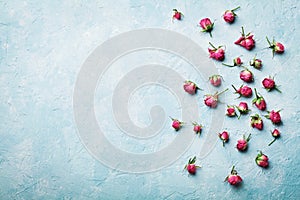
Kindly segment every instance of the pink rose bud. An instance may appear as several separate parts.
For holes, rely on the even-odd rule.
[[[210,55],[210,58],[220,61],[223,61],[225,57],[225,52],[222,48],[222,46],[217,47],[219,48],[214,47],[212,43],[209,42],[209,44],[214,48],[212,49],[208,48],[208,51]]]
[[[255,91],[256,98],[253,99],[252,102],[259,110],[264,111],[266,108],[266,103],[263,97],[257,94],[256,88],[254,89]]]
[[[173,15],[173,19],[181,20],[183,15],[183,14],[176,9],[173,9],[174,13]]]
[[[255,42],[253,38],[253,35],[249,35],[251,34],[249,33],[246,35],[245,36],[244,29],[242,26],[242,36],[234,43],[241,46],[248,50],[250,50],[254,48],[255,46]]]
[[[243,85],[238,89],[236,89],[234,85],[231,86],[234,88],[235,92],[236,93],[240,95],[238,98],[242,97],[240,96],[247,97],[251,97],[252,95],[252,90],[251,88],[247,86],[243,86]]]
[[[203,126],[195,122],[192,123],[194,127],[193,128],[193,129],[195,133],[200,135],[202,130]]]
[[[235,108],[236,107],[232,106],[227,105],[227,109],[226,114],[227,116],[232,117],[236,116]]]
[[[198,88],[199,90],[198,86],[193,82],[188,80],[186,82],[185,80],[183,87],[186,92],[192,95],[196,93],[197,91]]]
[[[280,133],[278,129],[274,129],[271,133],[274,138],[274,139],[270,144],[269,142],[269,146],[273,143],[280,137]]]
[[[234,11],[240,8],[241,7],[236,7],[238,8],[235,8],[231,10],[226,10],[223,16],[224,21],[228,23],[233,23],[235,21],[235,17],[237,16]]]
[[[233,65],[222,63],[224,66],[230,67],[241,66],[243,62],[242,61],[240,57],[236,57],[238,58],[233,59]]]
[[[223,131],[223,132],[218,134],[220,139],[222,140],[223,144],[224,147],[225,145],[225,144],[229,139],[229,135],[227,131]]]
[[[220,95],[228,90],[227,88],[226,90],[225,90],[220,93],[216,92],[216,93],[212,95],[210,94],[205,95],[204,103],[209,107],[214,108],[216,108],[218,103],[218,99],[219,95]]]
[[[251,125],[254,129],[255,128],[259,130],[262,130],[263,128],[263,122],[261,118],[257,113],[256,115],[252,116],[251,117]]]
[[[174,131],[178,131],[182,126],[183,122],[182,122],[177,119],[173,119],[175,118],[170,117],[172,121],[172,127],[176,130]]]
[[[270,113],[268,110],[268,115],[265,115],[266,118],[271,120],[273,124],[279,124],[283,121],[281,121],[281,117],[279,111],[280,113],[280,110],[276,112],[277,111],[272,110]]]
[[[196,174],[197,168],[200,168],[200,166],[198,166],[195,164],[196,160],[196,156],[194,157],[189,159],[187,166],[186,164],[184,168],[185,169],[187,170],[189,174],[194,175]]]
[[[267,156],[260,151],[256,157],[256,158],[255,160],[257,165],[261,167],[265,168],[269,166],[268,157],[269,156]]]
[[[212,85],[216,87],[220,86],[222,81],[221,82],[222,77],[219,75],[211,75],[213,76],[209,77],[209,80]]]
[[[270,77],[268,78],[264,78],[262,82],[264,88],[268,91],[270,91],[274,89],[280,92],[281,94],[281,92],[278,88],[278,87],[275,83],[274,79]]]
[[[248,104],[245,102],[240,102],[238,106],[237,107],[237,108],[241,114],[247,114],[250,110],[248,108]]]
[[[235,166],[233,166],[231,172],[231,174],[226,177],[225,180],[226,181],[231,185],[235,186],[241,183],[242,182],[242,178],[238,175],[237,171],[233,168],[235,168]]]
[[[257,69],[261,69],[262,67],[262,60],[258,59],[255,57],[254,56],[253,60],[250,61],[250,66],[252,66]]]
[[[240,74],[240,79],[248,83],[253,82],[254,78],[253,80],[253,74],[250,70],[246,69],[245,69],[241,71]]]
[[[238,57],[233,60],[234,64],[234,66],[241,66],[243,63],[240,57]]]
[[[203,18],[205,19],[201,19],[199,23],[202,29],[202,32],[208,32],[212,38],[211,30],[212,32],[214,25],[209,18]]]
[[[243,139],[241,139],[237,141],[237,145],[236,146],[239,151],[244,151],[246,150],[248,146],[248,142],[249,142],[251,138],[251,134],[250,133],[246,139],[245,135],[243,135]]]
[[[272,42],[272,44],[269,40],[267,36],[266,38],[269,45],[269,48],[273,49],[272,50],[273,55],[274,57],[274,53],[280,54],[284,53],[284,45],[278,42],[275,42],[274,38]]]

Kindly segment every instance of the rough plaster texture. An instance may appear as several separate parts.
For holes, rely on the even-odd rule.
[[[0,1],[1,12],[0,17],[0,122],[0,199],[7,199],[240,199],[300,199],[299,146],[299,72],[299,0],[254,1],[179,1],[140,1],[134,0],[98,1]],[[207,157],[198,161],[202,167],[194,177],[188,176],[183,167],[189,157],[197,154],[207,134],[205,127],[201,137],[197,138],[187,152],[170,166],[155,172],[140,174],[125,173],[109,168],[94,159],[84,147],[79,138],[73,116],[72,98],[76,78],[82,64],[91,52],[101,43],[114,36],[127,31],[150,27],[163,28],[179,32],[193,40],[206,49],[209,41],[227,46],[225,63],[230,63],[233,57],[243,55],[243,61],[248,62],[255,54],[265,62],[261,72],[255,71],[255,82],[250,86],[257,87],[268,102],[268,108],[282,109],[283,126],[279,126],[283,136],[271,146],[266,145],[273,139],[269,132],[274,126],[265,119],[265,128],[262,132],[251,129],[247,115],[238,120],[226,118],[223,125],[231,134],[231,139],[224,149],[219,142]],[[161,138],[139,145],[119,134],[119,130],[110,124],[111,114],[98,112],[97,116],[112,144],[136,153],[151,152],[165,145],[176,136],[167,125],[166,131]],[[163,94],[159,87],[156,92],[149,90],[138,91],[133,94],[129,108],[132,120],[142,126],[149,123],[148,115],[141,115],[141,109],[148,109],[147,102],[158,103],[145,98],[145,105],[138,99],[149,94],[157,101],[157,94]],[[217,68],[225,80],[224,85],[231,89],[224,100],[227,104],[240,102],[232,93],[231,84],[238,86],[242,83],[238,78],[239,68],[225,68],[216,62]],[[233,44],[239,36],[241,26],[254,33],[257,45],[253,51],[249,52]],[[270,50],[264,49],[267,45],[265,35],[275,38],[285,44],[286,50],[285,55],[272,57]],[[233,163],[245,181],[240,188],[233,188],[223,182]],[[260,81],[268,75],[274,76],[283,93],[272,92],[268,93],[261,88]],[[200,33],[197,23],[202,17],[209,17],[216,20],[212,39],[208,34]],[[234,148],[235,141],[243,135],[251,132],[253,136],[248,151],[242,155]],[[253,161],[258,149],[264,151],[270,158],[270,168],[266,170],[257,167]],[[214,122],[209,121],[212,111],[203,105],[202,98],[204,92],[200,92],[198,105],[201,111],[200,120],[205,126],[212,126]],[[241,5],[236,23],[229,25],[224,22],[221,17],[224,10],[236,7]],[[175,115],[179,115],[181,108],[170,94],[166,93],[165,101],[159,102]],[[177,8],[186,15],[182,22],[171,22],[172,8]],[[158,58],[169,59],[167,63],[180,69],[176,59],[172,59],[172,55],[157,55],[154,61],[159,62]],[[101,97],[105,103],[107,94],[96,93],[99,109],[101,111]],[[188,68],[183,74],[188,78],[194,78]],[[207,84],[203,78],[199,78],[200,84]],[[120,76],[112,72],[109,76]],[[170,137],[165,136],[170,132]]]

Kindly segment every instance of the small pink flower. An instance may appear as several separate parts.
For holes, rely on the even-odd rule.
[[[175,130],[176,131],[177,131],[182,127],[183,123],[184,122],[182,122],[177,119],[173,119],[175,118],[170,117],[172,121],[172,126]]]
[[[222,81],[221,82],[222,77],[219,75],[211,75],[213,76],[209,77],[209,80],[212,85],[216,87],[220,86]]]
[[[237,107],[237,108],[241,114],[247,114],[250,110],[248,108],[248,104],[245,102],[240,102],[238,106]]]
[[[223,16],[224,21],[228,23],[233,23],[235,21],[235,17],[237,16],[234,11],[240,8],[241,7],[236,7],[238,8],[235,8],[231,10],[226,10]]]
[[[219,48],[214,47],[212,43],[209,42],[209,44],[214,48],[212,49],[208,48],[208,51],[210,55],[210,58],[212,58],[219,61],[223,61],[225,58],[225,52],[223,48],[222,50],[222,46],[217,47]]]
[[[211,30],[212,32],[214,25],[209,18],[203,18],[205,19],[201,19],[199,23],[202,29],[202,32],[208,32],[212,38]]]
[[[187,80],[186,82],[185,80],[183,87],[186,92],[192,95],[196,93],[199,88],[194,82]]]
[[[252,95],[252,90],[251,88],[247,86],[243,86],[243,85],[238,89],[237,90],[233,84],[232,86],[236,92],[234,92],[240,95],[239,98],[242,96],[245,97],[251,97]]]
[[[280,92],[281,94],[281,92],[278,88],[278,87],[275,83],[274,78],[268,77],[270,78],[264,78],[262,82],[263,85],[266,90],[267,88],[267,91],[270,91],[274,89]]]
[[[240,57],[236,57],[238,58],[234,58],[233,61],[233,65],[222,63],[224,66],[230,67],[241,66],[243,63]]]
[[[273,143],[280,137],[280,133],[278,129],[274,129],[271,133],[274,138],[274,139],[270,144],[269,142],[269,146]]]
[[[235,110],[235,106],[231,106],[227,105],[226,115],[230,117],[232,117],[237,116]]]
[[[268,157],[269,156],[267,156],[260,151],[256,157],[256,158],[255,160],[257,165],[261,167],[266,168],[269,166]]]
[[[235,186],[241,183],[242,182],[242,178],[238,175],[237,171],[233,168],[235,168],[235,166],[233,166],[231,172],[231,174],[226,177],[225,180],[226,181],[231,185]]]
[[[271,120],[273,124],[279,124],[283,121],[281,121],[281,117],[279,112],[281,111],[279,110],[280,111],[276,111],[272,110],[270,113],[268,110],[268,115],[265,115],[266,118]]]
[[[248,146],[248,142],[249,142],[251,138],[251,134],[250,133],[246,139],[245,135],[243,135],[243,139],[241,139],[237,141],[237,145],[236,146],[239,151],[244,151],[246,150]]]
[[[173,9],[174,13],[172,18],[174,19],[181,20],[183,15],[183,14],[176,9]]]
[[[273,38],[272,44],[269,40],[267,36],[266,38],[269,45],[269,48],[271,48],[273,53],[273,57],[274,55],[274,53],[280,54],[284,53],[284,45],[282,43],[276,42],[275,41]]]
[[[256,98],[253,99],[252,102],[259,110],[264,111],[266,108],[266,103],[263,97],[259,95],[258,94],[256,90],[256,88],[254,89],[255,91]]]
[[[195,122],[192,123],[194,127],[193,128],[193,129],[195,133],[200,135],[202,130],[203,126]]]
[[[248,83],[253,82],[254,78],[253,79],[253,74],[250,70],[246,69],[245,69],[241,71],[240,74],[240,79]]]
[[[245,36],[244,29],[242,26],[242,36],[234,43],[241,46],[248,50],[250,50],[254,48],[255,46],[255,42],[253,38],[253,35],[249,35],[251,34],[249,33],[246,35]]]
[[[201,167],[199,166],[198,166],[195,164],[196,160],[196,156],[192,157],[194,158],[190,158],[187,165],[185,165],[184,169],[185,169],[190,173],[188,174],[195,175],[198,167],[199,168]]]
[[[257,69],[261,69],[262,67],[262,60],[258,59],[255,57],[250,61],[250,66],[252,66]]]
[[[227,131],[223,131],[223,132],[218,134],[220,139],[222,140],[223,144],[224,147],[225,145],[225,143],[228,142],[229,139],[229,135]]]
[[[226,90],[225,90],[220,93],[216,92],[216,93],[212,95],[210,94],[205,95],[204,103],[209,107],[214,108],[216,108],[218,103],[218,99],[219,95],[220,95],[228,90],[227,88]]]
[[[251,117],[251,125],[253,128],[257,128],[258,130],[262,130],[263,128],[263,122],[261,117],[257,114],[256,114],[252,116]]]

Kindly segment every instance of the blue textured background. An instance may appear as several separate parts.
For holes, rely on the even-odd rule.
[[[299,75],[299,0],[282,0],[257,2],[243,1],[170,1],[146,1],[128,0],[104,1],[13,1],[0,1],[1,8],[0,17],[0,120],[0,195],[1,199],[160,199],[247,199],[300,199],[299,146]],[[124,173],[106,167],[92,157],[83,146],[77,134],[76,126],[73,119],[72,98],[76,78],[82,64],[91,52],[104,41],[118,34],[131,30],[151,27],[164,28],[182,33],[197,42],[206,50],[209,40],[217,45],[224,44],[227,49],[225,62],[231,63],[231,58],[241,55],[243,60],[247,63],[255,54],[264,61],[264,66],[261,72],[255,71],[255,87],[261,87],[260,80],[269,75],[276,75],[275,79],[283,93],[272,92],[268,93],[261,88],[259,90],[267,100],[269,110],[285,108],[281,113],[284,124],[280,128],[283,136],[271,146],[266,145],[273,139],[269,132],[274,126],[265,119],[265,129],[261,132],[251,129],[247,116],[239,121],[226,118],[223,127],[233,134],[229,143],[224,149],[221,144],[216,146],[210,155],[199,162],[202,167],[195,177],[188,176],[182,169],[189,157],[198,153],[197,142],[201,144],[201,136],[185,155],[168,167],[153,173],[137,174]],[[232,43],[239,37],[240,26],[254,33],[257,44],[254,51],[248,52]],[[238,75],[239,68],[227,68],[215,63],[225,80],[224,85],[241,85]],[[234,188],[222,182],[234,163],[245,183],[239,188]],[[286,46],[285,55],[272,57],[265,40],[265,35],[272,36]],[[245,133],[251,132],[254,136],[248,152],[242,155],[234,148],[235,142]],[[199,33],[198,21],[206,16],[216,20],[212,38],[207,34]],[[265,170],[257,167],[253,160],[259,148],[269,156],[271,168]],[[221,18],[223,11],[241,5],[236,23],[228,25]],[[185,14],[184,21],[171,23],[172,9],[177,8]],[[238,103],[231,91],[225,103]],[[142,124],[147,122],[147,118],[139,115]],[[202,109],[206,109],[204,113],[210,113],[198,98]],[[111,134],[109,138],[117,143],[118,139]],[[122,146],[126,149],[128,144],[118,143]],[[206,120],[205,114],[200,117]],[[207,134],[204,129],[203,135]]]

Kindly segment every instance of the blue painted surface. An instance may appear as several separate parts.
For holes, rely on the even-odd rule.
[[[221,1],[117,1],[107,1],[63,1],[15,1],[1,2],[0,25],[0,61],[1,65],[0,80],[0,114],[1,118],[0,133],[0,193],[1,199],[183,199],[247,199],[300,199],[300,193],[298,189],[300,184],[299,164],[299,94],[299,39],[299,2],[295,0],[264,2],[232,1],[228,3]],[[197,42],[206,50],[208,42],[226,45],[226,63],[230,63],[232,58],[241,55],[245,63],[256,54],[263,60],[264,66],[261,72],[252,70],[255,74],[255,83],[250,86],[261,87],[260,80],[269,75],[274,76],[283,93],[267,92],[259,88],[268,103],[268,108],[282,109],[283,126],[279,126],[283,136],[271,146],[266,146],[273,139],[269,132],[274,126],[266,119],[264,131],[260,132],[250,128],[247,116],[238,121],[226,118],[223,127],[231,133],[231,140],[225,148],[217,144],[208,157],[198,161],[202,167],[195,177],[188,176],[182,169],[189,157],[197,154],[207,132],[197,139],[187,152],[170,166],[156,172],[141,174],[126,173],[106,167],[92,157],[84,147],[79,138],[73,116],[72,98],[76,78],[83,62],[96,47],[111,37],[127,31],[148,27],[164,28],[181,33]],[[257,45],[254,51],[249,52],[233,44],[239,36],[241,26],[254,33]],[[238,86],[241,82],[238,77],[239,68],[226,68],[216,63],[220,73],[224,78],[224,85],[229,87],[232,83]],[[266,35],[284,43],[286,50],[285,55],[272,57],[270,50],[264,49],[267,45],[265,39]],[[223,182],[233,163],[244,180],[243,186],[234,188]],[[247,153],[241,155],[234,147],[236,140],[249,131],[254,135]],[[199,33],[198,21],[205,16],[216,20],[212,38],[207,34]],[[263,170],[255,165],[253,159],[260,148],[270,157],[270,169]],[[221,18],[223,11],[241,5],[236,23],[228,25]],[[202,104],[202,91],[199,96],[199,105],[203,112],[200,117],[205,126],[212,126],[208,119],[211,111]],[[139,150],[132,147],[131,143],[123,143],[124,139],[110,134],[112,143],[130,151]],[[184,21],[171,23],[172,8],[177,8],[185,14]],[[147,116],[132,114],[133,119],[142,125],[149,123]],[[226,96],[226,103],[239,103],[231,93]],[[105,127],[109,132],[111,121],[104,119]],[[131,113],[139,111],[138,107],[130,104]],[[162,141],[167,146],[169,138],[164,136]],[[178,108],[173,113],[178,114],[182,108]],[[97,114],[101,121],[103,113]],[[170,105],[166,104],[166,109],[172,109]],[[112,133],[118,132],[114,127]],[[137,93],[135,98],[142,94]]]

